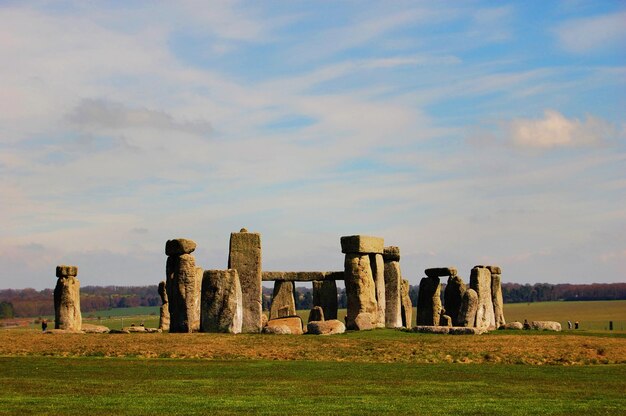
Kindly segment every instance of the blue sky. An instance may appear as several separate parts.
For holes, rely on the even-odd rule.
[[[626,6],[620,1],[514,2],[292,2],[46,2],[0,2],[0,265],[0,288],[53,287],[56,264],[77,264],[82,285],[153,285],[164,278],[164,243],[169,238],[186,237],[197,241],[196,261],[205,269],[226,268],[229,233],[244,227],[262,233],[265,270],[341,270],[340,235],[374,234],[401,248],[403,276],[415,285],[428,267],[455,265],[466,280],[473,264],[501,264],[504,281],[565,283],[624,282],[626,263]]]

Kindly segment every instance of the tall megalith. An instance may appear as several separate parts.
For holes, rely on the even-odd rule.
[[[384,303],[384,263],[381,256],[379,263],[377,255],[383,255],[384,242],[383,238],[358,235],[340,237],[342,251],[345,255],[344,271],[347,300],[347,308],[346,325],[347,329],[361,330],[384,326],[384,310],[379,308],[379,296],[382,296]],[[379,289],[382,284],[382,291]]]
[[[237,270],[233,269],[226,270],[210,270],[204,271],[203,275],[201,292],[201,313],[200,330],[203,332],[218,332],[238,334],[242,331],[243,314],[242,299],[242,292]]]
[[[417,325],[435,326],[439,325],[442,308],[440,296],[440,279],[437,275],[430,277],[425,277],[421,279],[419,286],[417,305],[417,314],[416,321]]]
[[[461,307],[464,293],[465,295],[466,288],[465,284],[459,275],[449,276],[444,293],[444,305],[447,315],[451,318],[453,326],[462,326],[460,317],[461,315]]]
[[[272,302],[270,308],[270,315],[269,320],[274,319],[288,317],[296,315],[295,292],[295,286],[293,281],[286,281],[276,280],[274,283]]]
[[[506,321],[504,315],[504,307],[502,290],[501,285],[501,268],[498,266],[487,266],[491,273],[491,292],[494,311],[494,317],[496,329],[506,324]]]
[[[237,270],[242,290],[243,318],[242,333],[259,333],[262,328],[261,318],[262,312],[262,264],[261,237],[259,233],[250,233],[244,227],[240,232],[232,233],[230,237],[228,268]]]
[[[471,270],[470,281],[470,287],[477,293],[477,302],[476,321],[475,326],[478,328],[495,328],[495,319],[491,287],[492,287],[491,276],[491,272],[487,267],[477,266]]]
[[[402,326],[406,328],[411,328],[413,315],[412,316],[413,308],[412,302],[410,296],[410,286],[408,280],[404,279],[401,282],[401,312]]]
[[[190,254],[196,249],[196,242],[186,239],[167,240],[165,251],[167,256],[166,271],[166,289],[170,318],[170,333],[182,333],[198,331],[200,327],[200,298],[202,274],[202,269],[196,266],[194,256]]]
[[[403,326],[402,319],[401,289],[402,283],[402,277],[400,267],[400,252],[399,247],[395,246],[384,247],[383,257],[384,263],[385,297],[385,326],[388,328],[398,328]]]
[[[80,307],[80,281],[76,278],[78,270],[77,266],[58,265],[56,269],[57,282],[54,291],[55,323],[55,329],[60,329],[72,331],[80,331],[82,326],[82,319]]]
[[[165,331],[169,330],[170,323],[170,319],[168,299],[166,288],[166,281],[161,281],[158,286],[158,292],[161,298],[162,302],[160,309],[159,329]]]
[[[333,320],[337,319],[338,302],[337,297],[337,286],[335,280],[323,280],[319,281],[313,281],[312,288],[313,306],[318,306],[322,308],[324,317],[327,320]]]

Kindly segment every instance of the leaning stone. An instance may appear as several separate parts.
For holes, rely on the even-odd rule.
[[[478,296],[478,301],[476,315],[476,321],[475,326],[481,328],[495,328],[495,318],[491,290],[491,274],[487,268],[480,268],[476,267],[472,269],[470,279],[470,287],[475,290]]]
[[[288,335],[292,334],[292,333],[289,327],[285,325],[274,325],[272,326],[265,326],[262,331],[262,333],[266,334],[283,335]]]
[[[325,319],[331,320],[332,319],[337,319],[338,302],[337,297],[337,286],[335,280],[326,280],[322,281],[312,281],[312,289],[313,305],[318,306],[322,308]]]
[[[179,256],[185,254],[189,254],[195,251],[197,244],[193,241],[188,239],[180,238],[179,239],[167,240],[165,248],[165,254],[168,256]]]
[[[398,328],[403,326],[402,319],[401,289],[402,283],[400,264],[398,261],[385,261],[384,266],[385,288],[385,326],[388,328]]]
[[[383,257],[385,262],[392,262],[390,261],[399,262],[400,260],[400,251],[399,247],[395,246],[386,246],[388,247],[384,247],[383,253]]]
[[[559,322],[551,321],[532,321],[530,324],[530,328],[536,330],[555,331],[560,332],[561,330],[561,325]]]
[[[361,235],[354,235],[350,236],[344,236],[340,238],[341,243],[342,253],[347,254],[382,254],[384,249],[384,239],[380,237],[376,237]]]
[[[411,299],[409,294],[410,286],[408,280],[403,279],[401,285],[401,310],[402,326],[406,328],[410,328],[412,324],[412,317],[413,308]]]
[[[307,333],[315,335],[329,335],[340,334],[344,333],[346,329],[344,324],[338,320],[329,320],[327,321],[312,321],[307,324]]]
[[[444,306],[447,313],[450,317],[454,326],[462,326],[460,319],[461,308],[463,296],[466,290],[466,287],[461,277],[457,275],[455,276],[449,276],[446,287],[444,291]]]
[[[56,277],[62,277],[77,276],[78,271],[78,267],[76,266],[60,265],[56,267]]]
[[[319,306],[314,306],[311,310],[308,318],[308,322],[311,322],[318,321],[316,322],[325,321],[323,309]]]
[[[261,237],[259,233],[238,232],[240,233],[231,233],[229,252],[228,268],[237,270],[242,290],[243,318],[242,333],[259,333],[261,329],[262,301],[262,264]]]
[[[377,314],[376,326],[380,328],[384,328],[386,323],[386,299],[385,276],[385,267],[382,254],[370,254],[370,263],[372,267],[373,277],[376,290]]]
[[[513,322],[507,323],[497,328],[500,330],[521,330],[523,329],[523,325],[521,322],[517,321]]]
[[[440,317],[440,319],[439,326],[452,327],[452,321],[450,316],[443,314]]]
[[[425,272],[426,276],[431,277],[439,277],[456,276],[458,272],[456,268],[454,267],[443,267],[441,268],[430,268],[425,270]]]
[[[439,324],[440,317],[442,308],[440,296],[440,281],[438,277],[427,277],[421,279],[418,293],[417,312],[417,325],[434,326]]]
[[[459,318],[459,325],[465,327],[475,327],[476,319],[476,314],[478,306],[478,296],[475,290],[470,288],[465,291],[462,302],[461,306],[461,310]]]
[[[346,327],[349,329],[358,329],[366,325],[363,323],[357,324],[355,321],[360,314],[367,314],[372,320],[371,325],[376,327],[378,320],[378,308],[376,298],[376,288],[373,276],[369,255],[365,254],[347,254],[345,257],[345,283],[347,299],[347,306]]]
[[[82,324],[82,331],[85,333],[94,333],[99,334],[104,333],[108,333],[111,331],[108,327],[100,325],[86,324]]]
[[[166,282],[166,287],[170,317],[170,332],[175,333],[185,333],[198,331],[200,327],[200,298],[202,274],[202,269],[195,266],[195,258],[189,254],[184,254],[178,257],[174,256],[168,257],[166,270],[167,269],[168,274]]]
[[[273,319],[287,317],[296,315],[295,292],[294,282],[290,281],[284,281],[276,280],[274,286],[271,306],[270,309],[270,320]]]
[[[288,317],[275,319],[270,319],[267,324],[266,329],[278,326],[284,326],[289,328],[291,334],[298,335],[303,334],[303,326],[301,318],[297,316]]]
[[[494,274],[492,271],[491,278],[491,287],[492,301],[494,310],[494,314],[495,326],[498,328],[506,324],[503,310],[504,306],[502,290],[501,285],[501,274]],[[491,267],[497,267],[496,265]]]
[[[201,317],[200,330],[203,332],[217,332],[237,334],[241,332],[242,326],[242,293],[237,271],[233,269],[226,270],[209,270],[204,272],[203,276],[201,294]]]
[[[74,331],[80,331],[82,326],[82,317],[80,307],[80,282],[75,276],[71,276],[58,277],[54,292],[55,322],[55,329]],[[62,267],[75,267],[73,266],[59,266]]]

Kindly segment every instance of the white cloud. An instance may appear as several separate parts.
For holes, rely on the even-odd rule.
[[[562,47],[571,52],[576,53],[584,53],[600,51],[613,48],[623,48],[626,43],[626,12],[622,12],[615,13],[598,16],[575,19],[563,23],[556,28],[555,32]]]
[[[599,118],[588,115],[582,120],[575,118],[569,119],[559,112],[552,110],[545,110],[543,119],[514,119],[508,123],[507,131],[513,143],[519,147],[542,148],[546,149],[558,147],[592,146],[602,144],[616,137],[617,131],[613,125]]]

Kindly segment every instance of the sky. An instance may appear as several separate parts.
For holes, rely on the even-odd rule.
[[[343,270],[340,236],[362,234],[384,237],[386,245],[400,246],[403,277],[416,285],[428,267],[455,266],[466,281],[474,264],[500,264],[504,283],[606,283],[626,281],[626,5],[623,1],[463,1],[441,2],[315,1],[155,1],[0,1],[0,288],[51,288],[56,284],[55,265],[78,264],[81,285],[154,285],[165,278],[165,241],[180,236],[197,241],[196,263],[205,269],[227,268],[229,235],[243,227],[262,234],[263,270]]]

